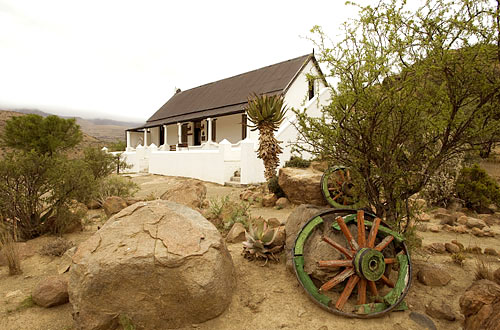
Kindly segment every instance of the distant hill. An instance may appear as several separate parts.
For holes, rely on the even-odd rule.
[[[114,142],[118,140],[125,141],[125,129],[141,126],[144,123],[134,122],[126,122],[107,119],[85,119],[80,117],[70,116],[58,116],[64,118],[75,118],[77,123],[81,128],[83,132],[100,140],[107,142]],[[36,114],[45,117],[52,114],[35,109],[16,109],[15,112],[27,114]]]
[[[103,147],[105,144],[105,142],[90,135],[82,129],[83,135],[83,141],[72,150],[72,154],[77,155],[81,155],[84,148],[91,147]],[[3,134],[6,125],[6,121],[13,117],[26,115],[20,112],[8,111],[0,110],[0,135]],[[0,156],[4,153],[0,148]]]

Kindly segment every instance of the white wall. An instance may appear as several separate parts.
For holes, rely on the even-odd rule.
[[[236,114],[227,116],[217,117],[216,126],[216,142],[220,142],[225,139],[232,143],[236,143],[241,140],[242,134],[242,127],[241,122],[242,118],[242,114]]]

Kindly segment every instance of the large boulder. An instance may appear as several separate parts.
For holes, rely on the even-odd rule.
[[[59,275],[48,277],[40,281],[35,287],[32,292],[32,298],[34,303],[42,307],[51,307],[67,303],[68,301],[68,282],[67,278]]]
[[[423,284],[427,286],[444,286],[448,284],[452,279],[445,267],[441,265],[426,264],[421,266],[417,274],[417,279]]]
[[[327,209],[314,205],[306,204],[302,204],[294,209],[288,217],[285,224],[286,240],[285,248],[287,261],[287,268],[293,272],[293,267],[291,259],[291,250],[294,244],[298,233],[307,221],[313,216]]]
[[[199,213],[186,206],[169,201],[155,200],[147,202],[140,202],[129,206],[108,220],[102,228],[79,246],[74,256],[70,271],[69,292],[75,323],[79,329],[114,329],[117,325],[120,317],[128,317],[137,329],[154,329],[177,328],[195,323],[200,323],[220,315],[230,303],[235,281],[232,259],[221,236],[215,227]]]
[[[162,194],[161,199],[171,201],[188,206],[192,208],[201,208],[206,197],[207,188],[203,182],[199,180],[193,179],[185,179],[173,185]]]
[[[279,179],[278,181],[280,186],[288,198],[290,202],[300,205],[301,204],[311,204],[321,206],[326,205],[326,202],[321,192],[320,184],[322,173],[308,169],[294,168],[281,168],[279,171]]]
[[[483,279],[472,284],[460,299],[460,308],[462,313],[465,317],[464,328],[466,330],[496,330],[500,329],[500,285],[488,280]]]
[[[105,214],[109,217],[119,212],[126,207],[127,207],[127,205],[126,201],[122,198],[118,196],[111,196],[107,198],[106,199],[103,204],[103,208],[105,212]]]

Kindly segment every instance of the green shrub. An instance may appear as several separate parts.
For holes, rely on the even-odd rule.
[[[115,175],[111,175],[100,182],[98,186],[96,200],[102,205],[106,199],[111,196],[118,196],[124,198],[128,197],[132,197],[139,189],[138,185],[134,183],[134,182],[127,178]]]
[[[492,203],[500,206],[500,188],[496,182],[482,169],[477,164],[472,167],[462,169],[458,178],[456,188],[458,196],[465,201],[467,207],[471,209],[479,211],[480,210],[488,207]]]
[[[220,231],[228,232],[235,223],[241,223],[246,228],[248,228],[248,223],[251,217],[250,210],[250,204],[245,202],[239,202],[230,201],[228,196],[210,199],[208,212],[207,213],[207,217]]]
[[[275,194],[278,198],[282,197],[286,197],[285,193],[284,192],[280,186],[278,181],[278,177],[277,176],[273,176],[268,182],[268,188],[270,192]]]
[[[126,141],[122,140],[118,140],[114,142],[109,144],[107,147],[109,152],[119,151],[123,151],[126,149],[127,145],[126,146]]]
[[[304,168],[308,168],[310,166],[311,162],[310,160],[306,160],[298,156],[293,156],[286,162],[284,167]]]

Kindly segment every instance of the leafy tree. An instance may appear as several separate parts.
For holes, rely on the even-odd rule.
[[[61,156],[50,156],[46,154],[40,155],[34,151],[24,152],[15,151],[8,154],[0,162],[0,214],[15,228],[17,233],[24,239],[30,239],[47,232],[57,233],[63,226],[67,218],[67,211],[71,202],[75,200],[85,201],[92,192],[93,182],[92,176],[85,163],[79,160],[68,160]]]
[[[276,175],[276,169],[279,163],[278,155],[283,151],[273,133],[277,130],[284,119],[287,110],[285,105],[283,96],[279,94],[273,95],[263,95],[259,96],[254,94],[248,101],[247,110],[248,119],[253,123],[253,130],[259,130],[260,135],[259,140],[258,157],[263,160],[265,168],[265,176],[268,181]]]
[[[47,154],[51,155],[57,152],[69,149],[77,145],[82,140],[82,134],[74,119],[65,119],[52,115],[45,118],[41,116],[33,114],[10,118],[7,122],[2,139],[3,145],[12,148],[20,150],[29,151],[33,150],[40,154]]]
[[[409,11],[405,1],[385,0],[374,6],[360,7],[359,18],[344,24],[344,36],[340,42],[333,43],[317,25],[312,30],[315,36],[313,40],[319,49],[318,59],[328,65],[330,77],[335,77],[335,84],[331,87],[332,97],[331,104],[324,109],[322,118],[311,118],[296,110],[301,137],[298,146],[334,163],[350,167],[356,173],[355,180],[378,215],[383,216],[398,229],[405,231],[403,218],[411,214],[408,199],[422,189],[437,170],[450,160],[462,156],[466,152],[484,145],[486,136],[494,137],[497,143],[500,136],[499,107],[500,76],[499,1],[492,7],[488,1],[463,0],[451,2],[443,0],[429,0],[415,12]]]

